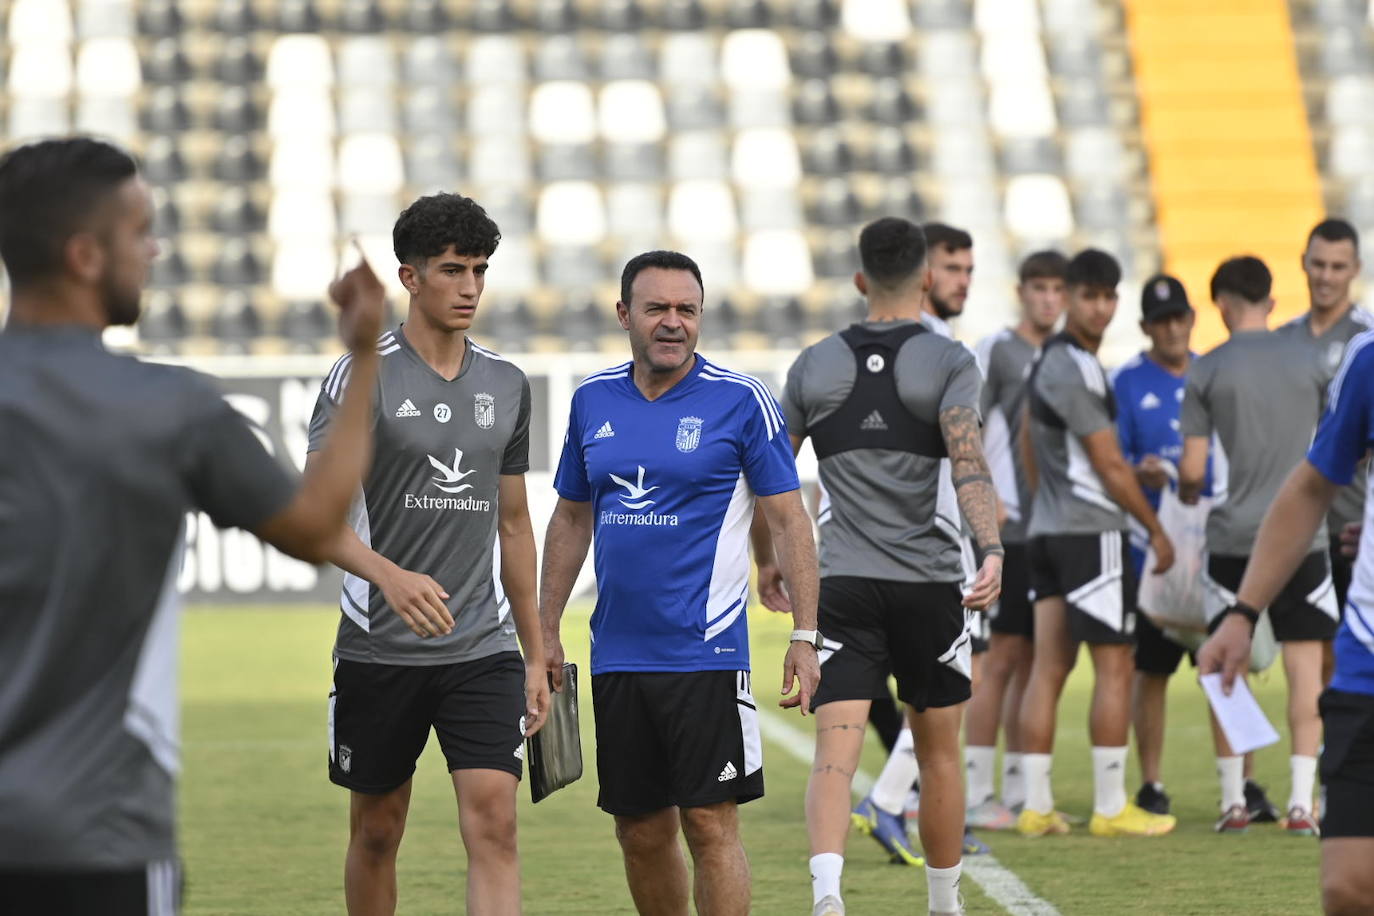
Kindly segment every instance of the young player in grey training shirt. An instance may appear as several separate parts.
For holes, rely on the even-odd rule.
[[[1076,255],[1065,272],[1068,300],[1064,332],[1047,340],[1028,382],[1029,439],[1033,447],[1032,481],[1038,479],[1029,531],[1028,553],[1035,604],[1035,654],[1021,715],[1027,786],[1027,803],[1018,820],[1018,830],[1029,836],[1068,832],[1068,825],[1054,807],[1049,775],[1059,697],[1082,642],[1088,643],[1094,669],[1093,713],[1090,723],[1094,776],[1094,809],[1089,831],[1096,836],[1157,836],[1171,831],[1175,818],[1151,814],[1128,801],[1124,783],[1129,725],[1135,607],[1123,508],[1148,530],[1161,573],[1172,564],[1172,547],[1122,454],[1114,424],[1116,402],[1096,353],[1116,309],[1120,267],[1107,253],[1090,249]]]
[[[383,305],[382,287],[365,265],[337,282],[332,291],[344,307],[343,333],[356,359],[354,382],[342,390],[338,427],[298,490],[210,380],[191,372],[111,354],[100,343],[104,327],[135,323],[143,284],[156,253],[150,195],[129,155],[105,143],[75,137],[18,147],[0,160],[0,251],[13,287],[9,325],[0,336],[0,759],[0,910],[8,916],[172,914],[179,908],[180,882],[174,835],[174,785],[180,755],[176,682],[181,545],[186,512],[203,510],[219,525],[247,528],[291,555],[317,562],[335,537],[369,452],[366,420],[376,361],[372,351]]]
[[[498,228],[474,200],[444,193],[420,198],[402,213],[393,229],[393,245],[410,301],[406,322],[377,340],[381,361],[375,417],[376,455],[331,560],[346,571],[328,717],[330,780],[351,790],[350,841],[345,867],[345,894],[349,911],[382,912],[396,907],[395,863],[409,805],[411,777],[433,727],[455,784],[468,860],[467,911],[516,913],[520,908],[514,796],[521,775],[524,738],[541,726],[549,698],[535,594],[535,551],[523,476],[528,469],[530,392],[521,370],[466,338],[483,290],[487,264],[500,239]],[[337,389],[352,367],[344,356],[325,379],[311,427],[311,448],[330,422]]]
[[[1242,257],[1223,262],[1212,279],[1212,294],[1231,333],[1230,339],[1197,360],[1190,373],[1180,417],[1185,449],[1180,467],[1180,495],[1185,501],[1194,500],[1203,480],[1209,444],[1213,448],[1214,500],[1207,522],[1206,610],[1213,623],[1234,603],[1262,519],[1287,476],[1303,461],[1320,417],[1327,374],[1304,342],[1266,330],[1266,321],[1272,306],[1270,272],[1258,258]],[[1337,606],[1328,563],[1326,530],[1319,530],[1305,560],[1269,609],[1274,635],[1281,644],[1289,689],[1289,723],[1292,736],[1291,790],[1286,827],[1291,832],[1310,834],[1317,829],[1311,806],[1321,729],[1316,700],[1321,690],[1324,645],[1334,637],[1338,624]],[[1233,754],[1218,733],[1219,770],[1223,779],[1221,831],[1242,829],[1247,821],[1240,757]]]

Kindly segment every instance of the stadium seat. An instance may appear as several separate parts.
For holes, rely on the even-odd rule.
[[[809,31],[796,38],[791,49],[791,64],[793,72],[800,77],[827,80],[839,69],[839,58],[826,32]]]
[[[741,130],[736,136],[732,151],[731,170],[733,180],[742,187],[794,187],[800,182],[802,171],[795,138],[791,131],[769,128]]]
[[[285,33],[302,33],[308,35],[314,35],[319,32],[324,24],[313,0],[276,0],[276,23],[279,31]]]
[[[1058,96],[1060,119],[1065,128],[1108,126],[1110,122],[1109,100],[1096,82],[1085,80],[1077,80],[1065,83]]]
[[[814,268],[818,275],[826,279],[843,281],[851,279],[859,268],[855,235],[850,229],[827,232],[815,255]]]
[[[968,29],[972,23],[969,0],[917,0],[914,6],[916,24],[922,29]]]
[[[965,228],[977,236],[986,231],[1001,229],[1003,217],[996,187],[984,179],[952,178],[940,184],[941,199],[940,216],[945,221]]]
[[[1121,139],[1115,131],[1109,128],[1085,128],[1067,132],[1066,138],[1066,160],[1068,176],[1076,180],[1099,179],[1119,179],[1125,176],[1127,165]]]
[[[811,324],[798,296],[776,296],[767,298],[762,302],[759,310],[761,329],[768,337],[774,346],[780,348],[796,348],[801,345],[802,336]]]
[[[716,131],[685,131],[671,135],[669,142],[669,175],[674,180],[723,180],[728,176],[727,151],[724,135]]]
[[[332,240],[322,239],[300,238],[277,245],[273,255],[271,278],[271,288],[276,295],[285,301],[310,299],[319,296],[336,274],[338,259]],[[373,264],[386,263],[373,260]],[[348,263],[356,261],[356,255]]]
[[[840,19],[836,0],[794,0],[790,4],[790,22],[795,28],[811,30],[828,30],[834,27]]]
[[[935,135],[932,150],[932,166],[935,174],[942,179],[973,179],[994,180],[997,172],[992,146],[985,131],[977,128],[946,128]]]
[[[731,94],[729,102],[730,123],[737,129],[759,128],[786,129],[791,126],[791,115],[788,92],[780,90],[737,90]]]
[[[733,29],[758,29],[770,27],[773,18],[770,7],[765,0],[729,0],[726,12],[726,24]]]
[[[664,85],[673,89],[704,84],[710,85],[717,81],[719,72],[714,42],[708,34],[695,32],[671,34],[664,37],[660,52],[660,79]]]
[[[389,233],[393,228],[399,211],[398,196],[395,192],[350,192],[344,195],[341,205],[341,224],[344,235],[373,235]]]
[[[1057,125],[1054,103],[1048,84],[1042,79],[1033,79],[991,84],[988,105],[988,122],[995,134],[1002,137],[1024,138],[1047,137],[1055,133]]]
[[[599,19],[600,26],[609,33],[612,38],[617,34],[627,34],[639,31],[644,25],[644,13],[637,0],[602,0]]]
[[[528,236],[518,235],[506,236],[503,230],[503,237],[497,252],[493,257],[494,269],[488,273],[486,285],[486,295],[495,299],[511,298],[528,295],[537,289],[539,282],[537,263],[532,242]]]
[[[339,25],[343,31],[361,35],[375,35],[385,30],[388,26],[387,17],[376,0],[344,0],[339,13]]]
[[[344,87],[389,87],[396,82],[395,59],[390,47],[383,37],[351,37],[343,41],[338,48],[338,72],[339,84]]]
[[[940,130],[956,127],[983,127],[987,124],[983,111],[984,104],[982,92],[976,79],[970,80],[942,80],[929,85],[926,100],[926,114],[929,122]]]
[[[538,0],[534,15],[534,24],[537,29],[552,34],[564,34],[574,32],[579,26],[578,10],[573,0]]]
[[[1002,144],[1000,160],[1002,173],[1010,175],[1019,175],[1039,173],[1057,173],[1062,171],[1058,148],[1054,141],[1046,136],[1034,138],[1010,138]]]
[[[1040,21],[1037,0],[973,0],[975,29],[985,36],[989,33],[1003,30],[1025,34],[1037,33],[1040,28]]]
[[[876,80],[873,86],[873,94],[868,107],[868,113],[871,120],[876,124],[905,125],[918,116],[917,106],[907,91],[903,81],[896,77],[886,77]]]
[[[918,62],[921,73],[928,81],[976,79],[978,74],[978,58],[972,34],[964,31],[938,30],[925,36]]]
[[[115,37],[131,39],[137,34],[132,0],[82,0],[77,9],[77,34],[80,39],[107,38]]]
[[[1371,166],[1374,162],[1374,129],[1364,125],[1337,126],[1333,131],[1328,157],[1328,168],[1331,174],[1339,178],[1354,179],[1371,173]]]
[[[692,31],[703,29],[707,23],[707,13],[700,0],[663,0],[660,11],[661,22],[664,27],[671,30]]]
[[[728,32],[722,43],[720,72],[723,82],[733,90],[755,92],[771,90],[786,91],[790,86],[791,74],[786,50],[780,37],[775,32],[759,29],[745,29]]]
[[[917,156],[903,129],[897,126],[886,126],[874,131],[870,148],[870,162],[873,170],[885,174],[901,174],[909,172],[917,166]]]
[[[535,78],[542,81],[568,80],[579,81],[585,80],[590,76],[591,68],[586,52],[576,35],[556,34],[543,39],[537,47],[534,57],[534,70]]]
[[[211,228],[220,233],[245,235],[257,231],[263,227],[263,217],[247,187],[240,183],[232,183],[227,185],[219,192],[209,218]]]
[[[604,176],[617,180],[656,180],[663,177],[663,158],[662,145],[655,143],[609,143],[603,144],[604,166],[601,171]]]
[[[1074,227],[1068,191],[1061,179],[1055,175],[1042,174],[1038,175],[1018,175],[1008,179],[1005,195],[1005,220],[1008,230],[1017,237],[1035,245],[1062,242],[1070,237]]]
[[[908,10],[908,4],[902,0],[844,0],[841,10],[841,24],[844,31],[855,39],[862,42],[898,42],[903,40],[912,32],[912,24]]]
[[[637,34],[616,33],[607,36],[600,54],[600,76],[607,80],[653,80],[657,73],[653,55],[644,40]]]
[[[242,135],[231,135],[226,137],[215,156],[212,172],[215,178],[228,182],[241,182],[254,180],[262,176],[264,170],[261,160],[255,151],[249,138]]]
[[[1363,26],[1369,14],[1369,4],[1364,0],[1316,0],[1312,4],[1312,11],[1317,24],[1324,27],[1347,26]]]
[[[751,290],[765,296],[792,296],[807,293],[815,281],[809,248],[804,237],[799,231],[769,230],[751,233],[745,240],[743,259],[744,284]]]
[[[873,77],[895,77],[904,74],[909,69],[910,64],[903,46],[898,43],[883,43],[874,42],[863,45],[859,57],[859,69]]]
[[[336,124],[333,105],[328,91],[312,87],[276,91],[269,105],[267,121],[267,133],[275,139],[291,136],[330,137],[336,133]]]
[[[596,140],[596,125],[595,108],[591,91],[585,83],[570,81],[553,81],[537,85],[531,94],[529,120],[531,135],[541,143],[558,144],[587,144]]]
[[[1129,219],[1129,204],[1124,190],[1119,183],[1112,181],[1094,181],[1079,184],[1074,191],[1078,223],[1084,228],[1093,231],[1117,228],[1127,224]]]
[[[67,0],[15,0],[9,9],[5,37],[10,46],[20,46],[32,44],[69,44],[73,39],[72,19]]]
[[[244,352],[250,344],[262,335],[264,323],[249,291],[240,289],[231,289],[224,292],[211,319],[211,332],[225,352]]]
[[[406,175],[408,182],[422,193],[431,193],[437,190],[455,188],[461,176],[459,162],[449,138],[441,132],[417,136],[408,143],[406,151]]]
[[[152,184],[170,185],[183,180],[187,174],[186,164],[174,139],[167,136],[155,136],[149,140],[141,159],[141,171]],[[11,107],[11,118],[16,110]]]
[[[612,142],[639,143],[655,143],[661,141],[666,131],[666,122],[662,100],[657,85],[644,80],[619,80],[604,84],[599,93],[599,128],[602,139]]]
[[[743,226],[749,232],[776,230],[800,230],[805,228],[800,199],[793,188],[743,188],[740,193],[740,202]]]
[[[290,348],[298,352],[314,352],[322,342],[333,337],[335,330],[335,318],[319,299],[289,301],[284,307],[280,320],[280,332]]]
[[[186,55],[177,39],[173,38],[160,38],[152,43],[144,59],[144,75],[149,82],[156,84],[178,84],[189,79],[192,74],[192,68]]]
[[[835,129],[822,129],[813,134],[807,144],[805,152],[805,169],[808,174],[819,175],[845,175],[853,169],[853,156],[849,146],[841,132]]]
[[[84,97],[78,100],[75,121],[76,131],[106,138],[128,145],[135,143],[140,135],[135,104],[131,98],[114,98]]]
[[[731,290],[740,282],[740,263],[738,245],[733,238],[729,240],[695,239],[687,241],[683,250],[696,261],[703,275],[711,285],[711,289]],[[742,320],[741,329],[748,323]]]
[[[1055,75],[1068,80],[1095,80],[1101,75],[1102,63],[1101,47],[1094,36],[1083,34],[1059,34],[1052,36],[1049,46],[1050,57]]]
[[[477,0],[473,5],[471,16],[472,27],[479,32],[494,33],[505,33],[517,31],[522,24],[513,5],[505,0]]]
[[[793,114],[796,122],[805,125],[826,125],[834,123],[840,116],[839,107],[831,91],[829,82],[824,79],[807,79],[798,87],[793,104]]]
[[[1322,69],[1327,76],[1333,77],[1351,74],[1366,74],[1374,72],[1374,55],[1364,28],[1334,27],[1321,32],[1319,58]]]
[[[715,89],[704,85],[678,87],[668,84],[667,110],[669,123],[674,131],[680,131],[717,128],[724,125],[725,119],[719,95]]]
[[[469,97],[467,118],[468,134],[478,137],[506,136],[523,138],[525,134],[526,94],[523,87],[516,85],[485,85],[476,88]],[[451,105],[451,94],[436,87],[435,98],[443,98],[444,104]]]
[[[528,79],[524,51],[518,40],[508,35],[482,35],[468,45],[465,73],[468,82],[477,85],[493,83],[510,83],[523,84]]]
[[[376,194],[394,194],[402,188],[404,183],[404,169],[400,147],[395,136],[388,132],[355,133],[344,137],[340,145],[338,155],[338,185],[345,193]]]
[[[214,26],[220,31],[232,36],[243,36],[255,30],[258,24],[252,0],[219,0],[214,18]]]
[[[162,240],[160,244],[161,252],[152,264],[150,280],[150,286],[154,288],[166,289],[178,287],[186,283],[190,276],[190,272],[182,255],[170,240]]]
[[[1053,34],[1093,34],[1097,29],[1101,10],[1096,0],[1044,0],[1044,26],[1046,31]]]
[[[250,39],[238,36],[227,39],[215,65],[215,77],[222,82],[242,84],[254,82],[261,77],[261,64],[254,50]]]
[[[404,8],[403,21],[404,27],[416,35],[416,40],[442,33],[452,25],[444,0],[410,0]]]
[[[269,166],[269,180],[274,188],[315,189],[326,189],[334,187],[334,163],[333,144],[328,136],[317,133],[295,134],[279,139],[272,151]]]
[[[569,181],[550,183],[544,187],[539,197],[536,214],[536,225],[539,236],[546,244],[554,246],[592,246],[601,242],[607,235],[607,218],[600,190],[592,182]]]
[[[183,19],[177,3],[173,0],[144,0],[139,9],[139,33],[146,37],[162,37],[179,35],[183,27]],[[47,3],[51,0],[37,0],[41,3]]]
[[[357,87],[341,91],[340,105],[339,130],[344,134],[383,132],[396,133],[399,125],[394,93],[389,87]]]
[[[618,182],[609,186],[606,200],[607,232],[609,236],[646,245],[655,244],[664,232],[663,207],[663,196],[659,184],[646,182]]]
[[[523,186],[531,183],[532,169],[528,148],[523,138],[502,136],[477,136],[470,145],[469,174],[478,185],[514,185]]]
[[[256,284],[262,280],[262,268],[248,240],[240,237],[227,237],[221,241],[211,277],[214,282],[223,286],[248,286]]]
[[[1044,51],[1038,35],[1034,33],[1000,30],[983,36],[981,47],[980,61],[981,71],[985,80],[992,84],[1007,82],[1014,83],[1026,80],[1047,80],[1048,74]]]
[[[588,246],[559,246],[547,246],[544,251],[543,262],[544,282],[550,287],[561,290],[590,291],[603,282],[607,269],[597,248]]]
[[[151,191],[154,213],[153,227],[156,234],[161,237],[172,237],[181,229],[181,219],[180,210],[166,188],[154,187]]]
[[[321,91],[331,88],[334,82],[334,73],[329,46],[322,36],[313,34],[291,34],[278,36],[271,45],[268,56],[266,72],[266,84],[274,91],[305,89]]]
[[[160,86],[151,93],[144,108],[143,121],[145,128],[156,133],[176,133],[188,129],[192,124],[190,112],[178,88],[170,86]],[[104,104],[107,100],[101,98],[100,103]]]
[[[925,204],[909,178],[903,177],[894,177],[888,179],[884,184],[880,195],[870,216],[874,218],[891,215],[900,216],[919,223],[925,219],[926,211]]]
[[[10,97],[15,100],[41,100],[52,104],[63,99],[71,92],[74,80],[72,62],[67,45],[60,43],[28,43],[14,46],[10,57],[7,86]]]
[[[146,297],[146,304],[140,315],[137,326],[140,341],[150,344],[153,352],[176,352],[178,346],[191,334],[191,323],[174,293],[166,289],[155,289],[149,291]]]
[[[453,134],[458,127],[457,106],[448,87],[420,86],[410,91],[404,99],[402,114],[406,133],[413,138],[436,134]]]
[[[1374,124],[1374,79],[1366,75],[1347,75],[1332,79],[1327,85],[1325,111],[1327,122],[1333,125]]]
[[[258,128],[259,116],[250,88],[236,85],[221,86],[215,105],[214,123],[216,128],[227,133],[248,133]]]
[[[404,81],[409,87],[431,87],[450,88],[459,78],[457,67],[446,41],[441,37],[434,35],[419,35],[405,43],[402,49]]]
[[[543,144],[539,151],[539,178],[544,182],[571,181],[589,181],[598,177],[600,171],[596,154],[596,149],[591,143],[576,143],[572,144]]]
[[[738,232],[738,226],[734,198],[729,187],[724,182],[708,180],[688,180],[675,183],[671,188],[668,207],[668,221],[670,232],[673,236],[684,241],[710,243],[715,242],[733,243]]]

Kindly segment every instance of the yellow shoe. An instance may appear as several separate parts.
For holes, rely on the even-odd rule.
[[[1120,813],[1110,818],[1095,812],[1090,823],[1090,833],[1095,836],[1103,837],[1122,836],[1162,836],[1172,831],[1177,824],[1176,816],[1153,814],[1144,810],[1133,803],[1128,802]]]
[[[1022,810],[1016,822],[1016,828],[1021,835],[1028,837],[1040,837],[1050,834],[1068,834],[1071,828],[1059,812],[1041,813],[1027,808]]]

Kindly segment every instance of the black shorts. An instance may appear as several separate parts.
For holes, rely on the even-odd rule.
[[[1319,705],[1324,725],[1324,740],[1320,763],[1320,772],[1323,796],[1321,832],[1324,838],[1352,837],[1374,838],[1374,696],[1327,689],[1321,697]]]
[[[1025,544],[1004,544],[1005,554],[1003,565],[1002,590],[999,600],[990,611],[990,630],[995,633],[1033,638],[1034,630],[1033,606],[1030,597],[1030,584],[1027,551]]]
[[[1267,610],[1277,642],[1333,639],[1339,624],[1339,614],[1326,551],[1315,551],[1307,555]],[[1215,629],[1223,612],[1236,601],[1235,591],[1239,588],[1248,561],[1248,557],[1208,554],[1204,579],[1204,596],[1210,628]]]
[[[1182,659],[1186,654],[1195,666],[1196,662],[1194,654],[1183,646],[1169,638],[1144,613],[1137,616],[1135,659],[1135,669],[1143,673],[1168,676],[1176,672]]]
[[[834,575],[820,580],[819,627],[826,644],[821,652],[822,676],[812,709],[833,701],[877,699],[888,695],[888,676],[896,677],[898,698],[918,711],[955,705],[970,699],[972,613],[963,607],[958,583],[911,583]]]
[[[1342,554],[1338,533],[1333,532],[1329,546],[1328,553],[1332,577],[1338,609],[1338,615],[1343,616],[1353,573],[1353,559]]]
[[[383,794],[398,788],[411,778],[433,727],[451,772],[460,769],[493,769],[522,775],[525,701],[525,664],[517,652],[504,652],[475,660],[434,666],[400,666],[337,660],[329,705],[330,781],[363,794]]]
[[[971,612],[969,616],[970,650],[972,655],[979,655],[987,652],[989,647],[990,627],[990,618],[986,612]]]
[[[1074,640],[1090,644],[1133,644],[1137,618],[1135,577],[1128,553],[1128,539],[1121,530],[1094,534],[1046,535],[1030,538],[1027,548],[1032,601],[1054,597],[1064,597],[1068,610],[1069,627]]]
[[[156,916],[174,916],[181,911],[183,882],[180,866],[174,862],[154,862],[141,867],[106,871],[14,871],[0,870],[0,912],[7,916]]]
[[[611,815],[636,816],[671,807],[699,807],[733,801],[741,805],[764,795],[761,741],[756,704],[750,692],[750,672],[724,670],[692,672],[613,672],[592,676],[599,786],[598,806]]]

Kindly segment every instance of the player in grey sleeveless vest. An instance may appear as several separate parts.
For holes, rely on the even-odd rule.
[[[443,193],[417,199],[397,220],[392,237],[401,280],[411,296],[407,320],[377,340],[381,363],[374,419],[375,457],[331,559],[346,572],[329,708],[330,780],[351,790],[350,840],[345,869],[345,895],[350,912],[383,912],[396,907],[395,863],[408,808],[412,775],[432,727],[436,732],[456,789],[468,859],[468,912],[516,912],[520,907],[514,795],[521,775],[524,737],[540,728],[549,701],[535,593],[535,548],[526,499],[530,406],[530,387],[520,369],[466,337],[477,310],[489,260],[501,238],[496,225],[471,198]],[[325,379],[311,426],[312,450],[332,421],[337,393],[352,367],[344,356]]]
[[[375,340],[384,304],[383,287],[365,264],[336,282],[331,292],[343,308],[342,333],[356,364],[351,382],[340,389],[336,427],[297,488],[210,380],[190,371],[111,354],[100,343],[106,326],[134,324],[156,246],[150,195],[128,154],[102,142],[72,137],[19,147],[0,160],[0,251],[13,286],[9,322],[0,338],[0,800],[0,910],[8,916],[175,914],[179,908],[180,880],[174,834],[174,786],[180,755],[176,677],[180,604],[177,583],[186,513],[204,510],[218,525],[247,528],[288,554],[319,563],[333,541],[368,458],[370,395],[376,376]]]

